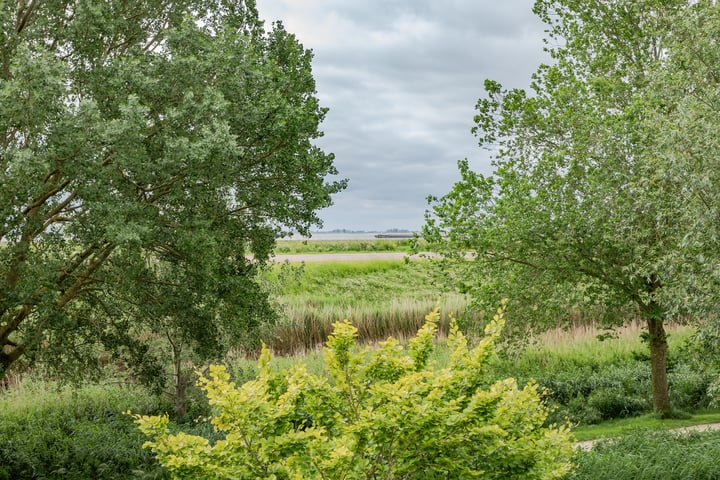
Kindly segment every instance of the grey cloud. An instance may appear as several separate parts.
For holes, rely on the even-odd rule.
[[[319,99],[330,111],[322,127],[326,135],[317,142],[321,147],[336,154],[336,164],[342,176],[350,180],[348,189],[335,197],[335,206],[321,213],[327,229],[344,228],[372,230],[398,227],[417,229],[422,223],[426,195],[447,193],[458,178],[456,161],[467,156],[484,173],[490,173],[488,154],[480,149],[470,131],[475,104],[483,92],[483,80],[493,78],[510,87],[527,87],[531,74],[546,57],[542,52],[542,24],[531,13],[532,0],[498,1],[492,0],[448,0],[441,2],[426,0],[377,0],[361,2],[350,0],[258,0],[260,14],[278,15],[305,46],[315,52],[314,69]]]

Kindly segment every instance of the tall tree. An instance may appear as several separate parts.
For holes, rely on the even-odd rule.
[[[667,376],[665,322],[672,317],[699,312],[711,287],[699,274],[709,269],[703,253],[711,250],[699,220],[689,221],[697,212],[704,192],[717,196],[719,190],[695,164],[714,160],[712,153],[696,148],[685,152],[682,164],[676,159],[681,150],[673,139],[679,136],[676,105],[688,104],[687,97],[702,74],[683,57],[700,44],[715,44],[717,35],[687,26],[705,16],[700,11],[718,16],[718,7],[712,2],[641,0],[538,0],[533,10],[549,25],[547,45],[554,64],[540,66],[533,78],[531,90],[506,90],[493,80],[485,83],[487,96],[478,102],[475,130],[481,145],[494,151],[494,175],[485,177],[472,171],[467,161],[460,162],[461,179],[449,194],[434,202],[423,233],[448,255],[469,250],[476,252],[475,261],[461,263],[465,277],[478,283],[467,286],[480,304],[490,304],[505,296],[515,301],[511,309],[520,321],[513,326],[519,330],[555,325],[567,319],[574,308],[594,309],[608,323],[617,324],[638,314],[644,320],[649,338],[654,410],[664,415],[671,415]],[[682,129],[709,143],[712,137],[703,127],[703,114],[692,104]],[[720,203],[713,199],[713,206],[703,207],[702,219],[710,219]],[[713,61],[717,54],[712,57],[698,53],[694,62]],[[704,91],[720,92],[715,84]]]
[[[149,350],[147,329],[165,328],[204,355],[253,331],[260,320],[271,314],[266,295],[255,279],[258,268],[268,259],[276,238],[289,230],[303,232],[320,223],[315,211],[331,204],[330,195],[343,189],[345,181],[326,181],[334,173],[333,157],[312,145],[326,111],[318,105],[311,69],[311,53],[278,23],[266,32],[252,0],[164,0],[54,1],[20,0],[0,3],[0,377],[19,359],[33,360],[40,354],[64,370],[83,363],[102,343],[130,359],[146,364]]]

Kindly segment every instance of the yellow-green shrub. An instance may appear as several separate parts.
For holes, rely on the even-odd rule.
[[[167,417],[135,417],[143,432],[153,439],[146,443],[175,478],[212,479],[230,478],[237,479],[429,479],[545,479],[558,478],[570,469],[571,445],[567,428],[543,428],[547,413],[533,384],[520,390],[513,378],[489,384],[486,364],[503,323],[501,308],[486,330],[486,337],[472,349],[454,324],[448,338],[452,353],[448,367],[439,369],[430,361],[439,311],[428,314],[427,321],[405,349],[394,338],[381,343],[378,348],[357,349],[355,341],[356,329],[348,322],[337,322],[324,354],[330,379],[308,373],[301,363],[280,374],[271,370],[271,355],[266,348],[261,355],[259,378],[236,388],[222,366],[212,367],[209,378],[199,380],[216,412],[211,420],[217,430],[225,433],[226,438],[213,444],[201,437],[169,433]]]

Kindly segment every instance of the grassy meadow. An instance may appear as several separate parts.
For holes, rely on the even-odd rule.
[[[578,440],[621,436],[601,443],[590,452],[577,451],[576,469],[567,479],[636,478],[720,478],[720,432],[678,436],[663,430],[671,424],[657,421],[651,413],[648,349],[639,324],[632,324],[616,332],[615,337],[600,341],[597,336],[602,333],[589,321],[570,330],[553,330],[535,338],[530,346],[502,345],[488,368],[488,382],[514,376],[521,384],[535,382],[551,412],[546,423],[570,423]],[[324,374],[322,346],[335,321],[347,318],[357,326],[362,340],[371,344],[392,335],[403,340],[413,335],[439,301],[443,313],[442,328],[446,328],[452,313],[470,338],[476,338],[482,315],[470,309],[470,301],[465,296],[444,288],[436,260],[410,260],[309,263],[302,265],[276,265],[263,276],[281,313],[280,320],[263,327],[262,338],[275,352],[274,368],[281,370],[302,361],[312,373]],[[0,480],[22,478],[167,478],[167,474],[142,447],[144,439],[125,412],[156,414],[172,410],[169,401],[136,385],[110,377],[99,383],[72,389],[29,374],[8,390],[0,392]],[[719,374],[691,350],[693,330],[685,326],[670,326],[669,374],[673,406],[686,418],[672,426],[720,421],[710,386]],[[235,382],[241,383],[257,377],[257,362],[236,351],[224,361]],[[289,242],[288,253],[365,251],[360,243],[316,246],[311,242]],[[196,393],[193,418],[175,428],[215,438],[208,424],[194,421],[211,411]],[[449,357],[441,335],[432,361],[442,365]],[[383,240],[381,248],[406,249],[405,240]]]

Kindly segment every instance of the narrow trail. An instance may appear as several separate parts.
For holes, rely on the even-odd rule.
[[[702,432],[709,431],[720,430],[720,423],[713,423],[711,424],[704,424],[677,428],[668,430],[679,435],[695,432]],[[577,442],[573,443],[575,447],[587,451],[591,451],[596,442],[600,441],[600,439],[596,440],[592,440]]]

